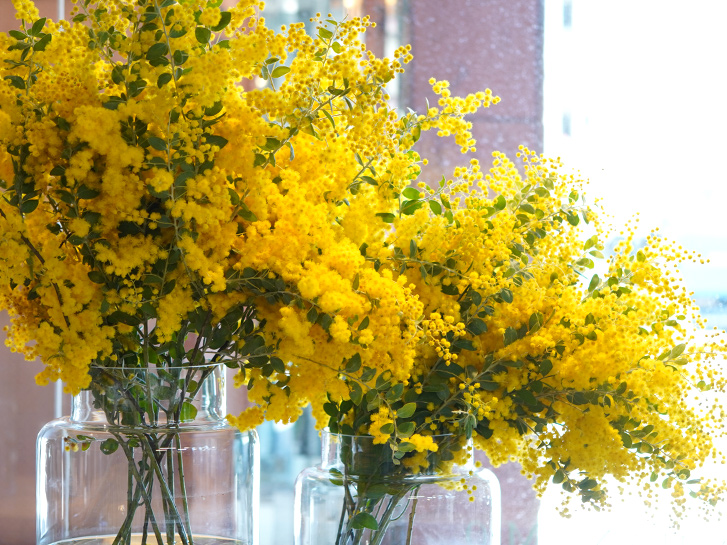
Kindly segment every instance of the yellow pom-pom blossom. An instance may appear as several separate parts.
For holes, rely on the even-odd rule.
[[[385,87],[412,58],[408,46],[381,60],[367,50],[360,35],[373,24],[365,17],[334,23],[318,15],[312,36],[297,22],[276,33],[265,26],[262,1],[242,0],[227,10],[205,0],[150,2],[131,0],[76,2],[71,21],[41,20],[31,0],[14,0],[20,28],[0,38],[0,306],[12,315],[7,341],[11,348],[46,363],[38,383],[62,379],[71,393],[91,386],[94,369],[217,361],[237,368],[236,385],[245,386],[254,407],[229,421],[245,429],[268,419],[289,422],[309,403],[320,425],[345,434],[367,433],[391,453],[401,471],[433,470],[463,456],[461,446],[470,438],[496,463],[517,459],[541,489],[552,480],[594,504],[605,502],[604,476],[679,483],[677,501],[685,489],[713,502],[721,493],[720,483],[696,483],[693,476],[711,453],[721,424],[691,402],[696,391],[724,391],[724,373],[712,363],[726,348],[720,335],[698,346],[690,328],[704,326],[688,293],[680,287],[674,264],[696,258],[653,234],[636,250],[635,229],[627,226],[611,257],[602,256],[608,235],[582,200],[583,182],[561,172],[560,165],[522,147],[519,164],[496,152],[489,168],[472,158],[439,184],[429,182],[425,160],[413,148],[423,131],[434,130],[467,153],[476,148],[467,116],[500,101],[488,90],[454,98],[446,81],[432,80],[433,105],[427,112],[400,115],[389,105]],[[715,402],[708,410],[724,419],[724,410]]]

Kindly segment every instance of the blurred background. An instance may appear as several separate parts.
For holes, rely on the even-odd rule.
[[[465,94],[489,87],[503,102],[472,117],[479,159],[486,164],[493,149],[513,156],[520,144],[562,160],[591,182],[586,195],[592,200],[600,199],[618,227],[638,213],[644,234],[658,226],[662,235],[701,254],[708,263],[683,267],[683,276],[712,328],[727,329],[727,236],[723,222],[727,185],[720,158],[727,149],[727,114],[725,69],[727,2],[718,0],[458,0],[266,0],[265,16],[269,27],[307,20],[318,12],[335,16],[369,15],[378,25],[366,35],[367,46],[379,56],[389,55],[401,44],[410,43],[415,59],[403,77],[392,84],[389,92],[398,108],[422,111],[431,95],[429,77],[450,81],[453,94]],[[647,516],[642,501],[627,494],[615,499],[612,513],[578,513],[566,520],[556,513],[561,499],[556,490],[537,500],[514,464],[497,469],[503,492],[503,545],[632,544],[650,539],[663,544],[727,544],[725,522],[708,524],[689,518],[678,533],[669,528],[666,509]],[[0,545],[32,545],[35,541],[34,514],[34,440],[44,422],[69,412],[70,401],[57,386],[36,387],[33,378],[42,364],[24,361],[0,346],[0,367],[5,370],[0,385]],[[292,545],[292,485],[299,470],[320,460],[319,439],[308,414],[292,425],[268,423],[260,427],[262,472],[261,545]],[[427,176],[434,182],[466,160],[452,143],[427,134],[418,144],[420,153],[431,161]],[[35,0],[43,17],[68,17],[72,0]],[[17,27],[11,0],[0,0],[0,31]],[[229,391],[228,410],[234,414],[242,408],[244,392]],[[7,325],[7,316],[0,313],[0,326]]]

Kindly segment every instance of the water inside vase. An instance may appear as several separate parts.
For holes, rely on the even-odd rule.
[[[114,535],[107,535],[103,536],[90,536],[57,541],[51,545],[111,545],[117,537]],[[188,545],[245,545],[243,541],[227,538],[199,535],[201,536],[194,536]],[[147,536],[146,540],[144,543],[142,534],[132,534],[131,539],[128,545],[168,545],[165,540],[163,544],[158,544],[154,536]],[[182,545],[182,541],[178,540],[172,545]]]

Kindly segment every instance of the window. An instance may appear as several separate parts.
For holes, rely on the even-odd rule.
[[[601,198],[615,225],[623,225],[638,212],[644,237],[655,226],[665,238],[702,254],[706,264],[695,263],[682,267],[683,278],[712,328],[727,329],[727,241],[720,220],[727,191],[717,157],[727,144],[726,126],[727,109],[722,98],[726,87],[719,58],[727,45],[727,39],[717,23],[727,14],[727,7],[719,2],[668,3],[649,0],[641,2],[594,2],[587,0],[545,0],[544,150],[547,156],[562,156],[564,163],[591,180],[588,195]],[[656,510],[653,521],[638,495],[613,495],[613,513],[585,513],[573,508],[573,519],[562,520],[555,513],[559,493],[555,489],[542,500],[539,519],[539,544],[572,545],[586,541],[610,545],[656,540],[662,543],[725,543],[719,524],[688,518],[678,534],[669,529],[666,510]],[[569,115],[570,132],[560,121]],[[724,469],[716,469],[718,475],[725,477]]]

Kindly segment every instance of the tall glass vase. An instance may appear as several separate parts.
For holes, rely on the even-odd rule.
[[[295,493],[295,545],[500,545],[500,493],[498,481],[492,471],[476,468],[471,442],[453,447],[454,437],[442,436],[436,439],[443,448],[426,456],[415,453],[408,459],[395,463],[388,445],[375,444],[372,437],[337,435],[324,431],[322,437],[322,461],[320,465],[304,470],[297,479]],[[456,463],[441,459],[441,452],[455,452]]]
[[[224,367],[215,365],[202,366],[111,369],[92,367],[92,388],[74,397],[71,415],[51,422],[40,431],[37,444],[37,545],[65,544],[86,545],[257,545],[258,536],[259,448],[255,431],[243,433],[225,422]]]

